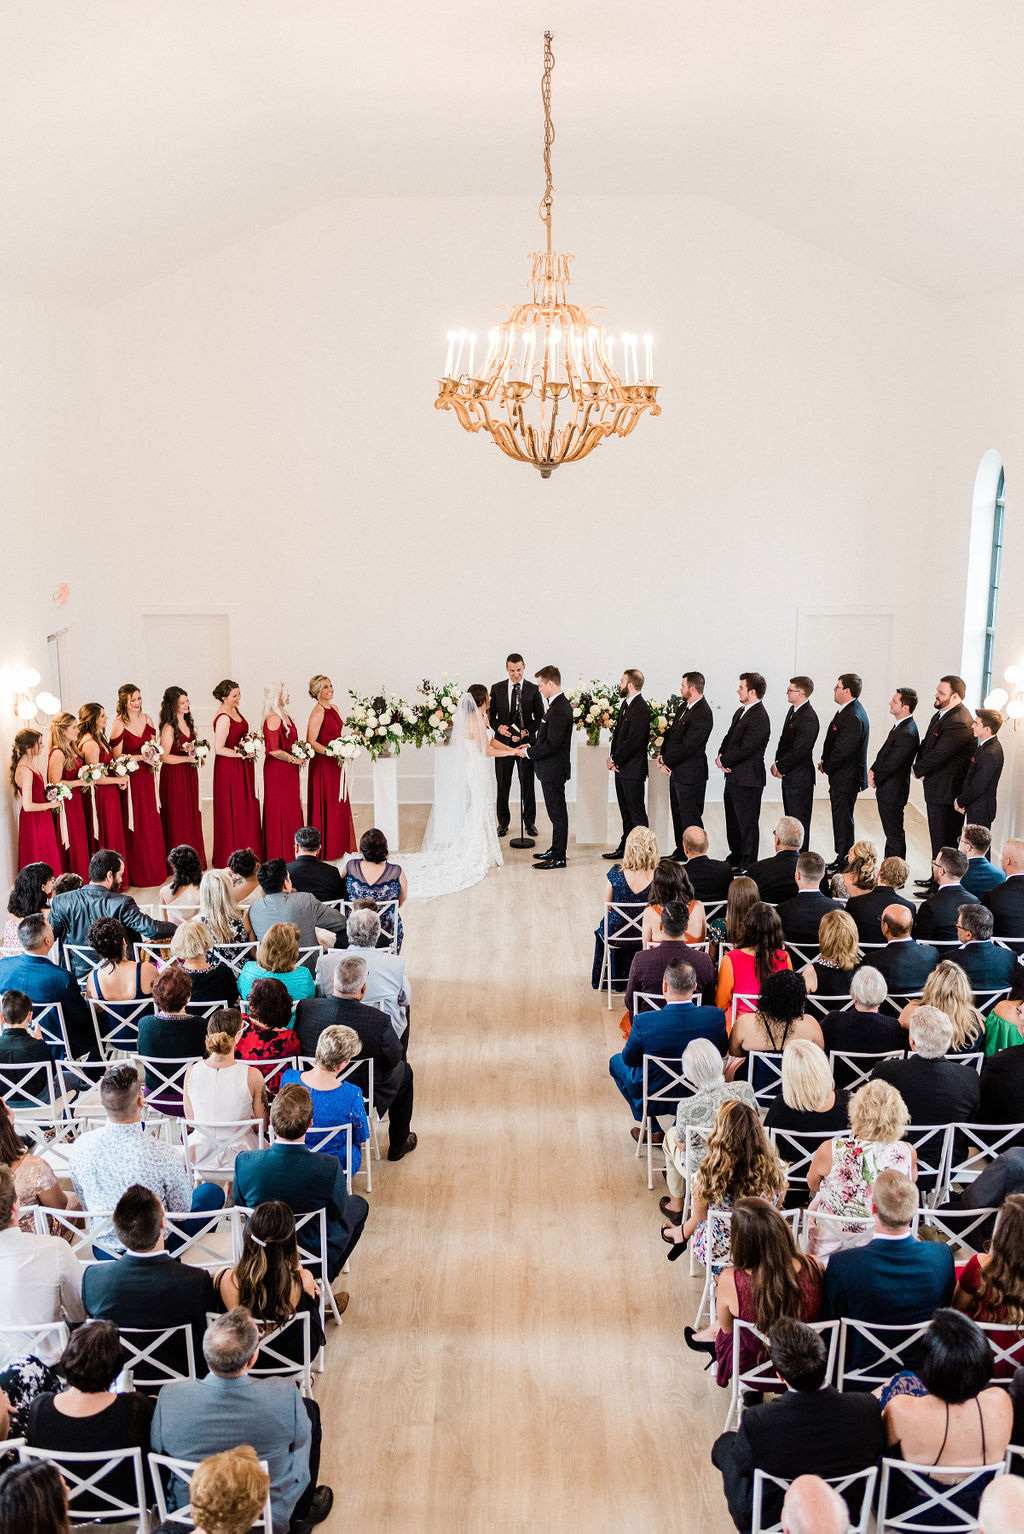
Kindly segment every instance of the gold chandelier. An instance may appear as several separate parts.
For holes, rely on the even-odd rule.
[[[434,408],[454,411],[462,427],[473,434],[485,429],[504,453],[514,460],[535,465],[546,480],[560,464],[581,460],[608,436],[628,437],[644,413],[661,414],[654,382],[652,336],[621,335],[621,360],[615,356],[615,339],[592,321],[594,310],[573,305],[566,296],[573,256],[552,251],[551,219],[552,207],[551,146],[555,138],[551,114],[552,32],[545,32],[543,80],[545,192],[538,210],[546,229],[546,250],[531,254],[532,301],[507,310],[507,318],[488,334],[489,349],[478,373],[474,371],[477,337],[463,330],[448,332],[446,367]],[[465,352],[468,371],[461,371]]]

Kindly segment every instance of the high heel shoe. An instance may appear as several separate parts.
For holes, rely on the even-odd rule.
[[[672,1236],[666,1234],[666,1229],[674,1228],[670,1226],[662,1229],[661,1236],[663,1241],[672,1248],[667,1255],[668,1261],[675,1261],[687,1248],[689,1239],[684,1237],[681,1241],[676,1242]]]
[[[689,1349],[696,1352],[709,1354],[715,1357],[716,1351],[716,1345],[714,1341],[699,1340],[695,1339],[695,1333],[693,1327],[685,1326],[684,1331],[684,1341]]]

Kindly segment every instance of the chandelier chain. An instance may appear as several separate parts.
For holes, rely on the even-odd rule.
[[[544,107],[544,149],[545,191],[539,207],[539,216],[546,226],[547,250],[550,254],[552,248],[551,221],[552,214],[553,194],[551,164],[551,149],[555,136],[551,112],[551,79],[555,60],[551,46],[553,34],[549,31],[544,33],[544,69],[542,83],[542,99]]]

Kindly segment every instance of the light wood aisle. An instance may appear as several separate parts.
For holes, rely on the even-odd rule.
[[[684,1259],[669,1265],[659,1235],[658,1201],[664,1182],[651,1194],[629,1135],[630,1115],[607,1074],[608,1057],[619,1047],[618,1010],[607,1011],[588,983],[605,870],[597,849],[576,850],[570,839],[570,867],[535,875],[530,852],[506,852],[506,866],[467,892],[407,908],[405,949],[415,990],[410,1055],[416,1074],[417,1151],[399,1164],[375,1163],[371,1215],[346,1281],[353,1297],[341,1331],[331,1326],[328,1370],[316,1385],[325,1423],[322,1478],[334,1486],[336,1502],[325,1531],[402,1530],[403,1534],[573,1526],[599,1533],[690,1529],[722,1534],[732,1528],[708,1450],[724,1422],[725,1398],[681,1341],[699,1292]],[[927,848],[919,825],[914,829],[915,875],[926,872]],[[827,802],[816,807],[816,843],[829,848]],[[859,832],[878,836],[874,806],[866,804]],[[403,807],[403,843],[419,840]],[[775,809],[767,805],[762,822],[762,852]],[[707,824],[714,841],[722,836],[713,806]]]

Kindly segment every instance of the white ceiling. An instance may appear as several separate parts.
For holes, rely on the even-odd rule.
[[[555,191],[612,195],[675,192],[709,196],[915,288],[949,301],[1024,281],[1024,6],[1020,0],[677,0],[521,0],[503,6],[460,0],[0,0],[0,286],[98,305],[324,200],[352,196],[541,194],[539,80],[544,26],[555,30]]]

